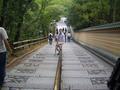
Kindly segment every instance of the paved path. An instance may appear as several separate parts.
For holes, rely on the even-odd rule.
[[[72,44],[68,44],[64,46],[63,59],[62,76],[62,82],[63,88],[68,88],[64,90],[108,90],[106,84],[109,76],[110,76],[112,69],[113,68],[106,63],[101,60],[90,53],[81,47],[74,43],[70,43]]]
[[[107,64],[87,51],[78,45],[72,42],[64,44],[63,49],[63,53],[62,72],[62,90],[108,90],[106,85],[106,81],[110,75],[111,71],[112,71],[112,67]],[[56,55],[54,55],[54,45],[47,45],[33,53],[25,58],[24,57],[24,61],[17,66],[12,69],[13,70],[7,71],[7,73],[4,88],[1,90],[53,90],[54,81],[56,70],[58,60],[58,56]]]

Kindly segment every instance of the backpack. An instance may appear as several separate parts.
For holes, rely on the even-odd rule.
[[[51,39],[52,41],[52,35],[50,33],[48,37],[50,41]]]

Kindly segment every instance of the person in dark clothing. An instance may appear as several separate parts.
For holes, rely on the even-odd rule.
[[[4,82],[4,80],[6,73],[5,74],[6,70],[5,72],[6,60],[6,55],[7,51],[6,46],[8,49],[10,54],[12,54],[12,50],[9,44],[7,39],[8,39],[7,33],[6,32],[4,28],[0,27],[0,90]]]
[[[52,44],[53,38],[53,34],[50,32],[48,36],[48,41],[51,46]]]

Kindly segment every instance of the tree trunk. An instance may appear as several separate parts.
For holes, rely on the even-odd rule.
[[[114,0],[109,0],[110,7],[109,12],[109,22],[112,23],[113,21],[113,6]]]
[[[18,41],[19,41],[21,32],[21,27],[23,23],[23,15],[19,16],[19,18],[20,20],[17,26],[17,29],[14,40],[15,42]]]
[[[19,41],[20,37],[21,31],[22,22],[19,22],[17,26],[17,29],[14,40],[15,42]]]
[[[116,10],[117,0],[114,0],[114,4],[113,13],[113,22],[117,21],[116,20]]]
[[[7,10],[6,11],[7,7],[8,0],[2,0],[2,6],[0,19],[0,25],[1,27],[5,27],[5,24],[4,26],[5,23],[4,24],[5,21],[6,12]]]
[[[100,6],[101,19],[104,19],[104,13],[103,12],[104,8],[103,1],[101,0],[99,0]]]

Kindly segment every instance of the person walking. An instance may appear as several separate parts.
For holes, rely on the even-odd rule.
[[[62,45],[63,45],[65,41],[65,37],[63,31],[62,33],[62,29],[60,29],[58,34],[57,41],[55,49],[55,55],[56,53],[56,49],[58,52],[58,56],[60,54],[60,50],[62,50]]]
[[[4,82],[5,75],[7,74],[5,73],[6,71],[5,71],[6,67],[5,67],[6,66],[6,53],[7,53],[7,49],[8,49],[10,54],[12,54],[12,50],[8,42],[7,38],[8,39],[8,36],[4,28],[3,27],[0,27],[0,90],[1,89]],[[8,48],[6,49],[6,48]]]
[[[48,36],[48,41],[51,46],[52,44],[53,38],[53,34],[50,32]]]
[[[56,31],[54,38],[55,38],[55,42],[57,42],[58,38],[58,31]]]
[[[67,35],[68,42],[70,42],[71,38],[71,33],[69,31]]]

